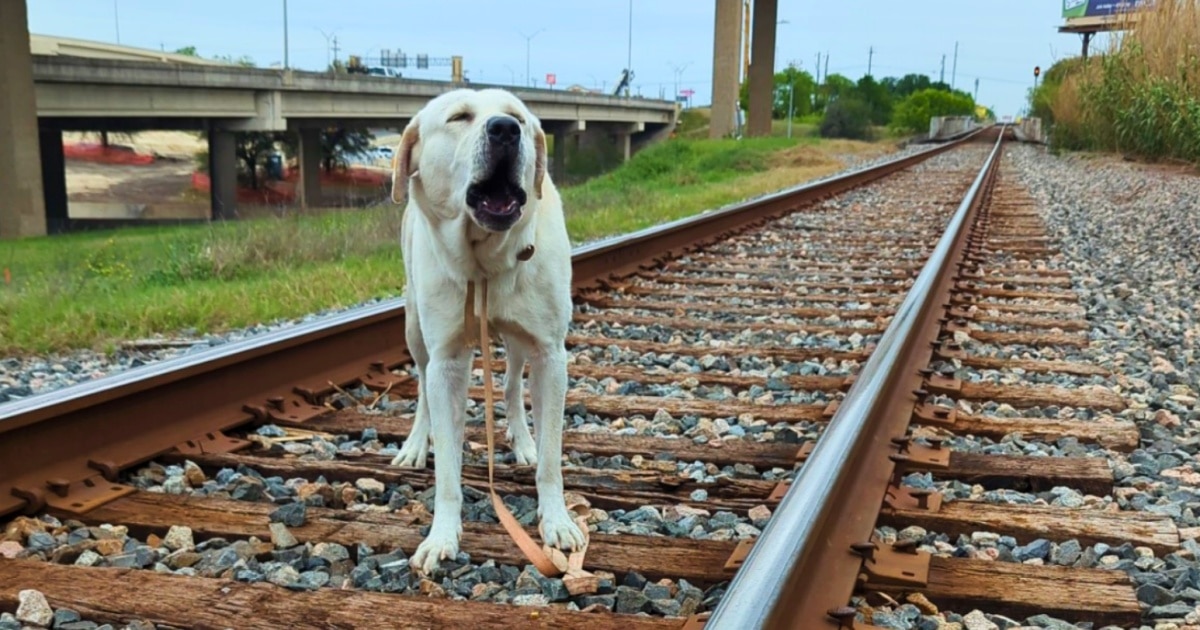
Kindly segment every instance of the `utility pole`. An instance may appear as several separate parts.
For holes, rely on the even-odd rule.
[[[830,53],[827,51],[824,58],[824,70],[823,75],[824,73],[825,80],[827,80],[828,74],[828,65]]]
[[[944,75],[946,55],[944,54],[942,55],[941,66],[939,81],[940,83],[944,83]]]
[[[953,61],[952,70],[952,75],[951,88],[954,89],[956,82],[956,74],[958,51],[958,46],[959,44],[956,40],[955,44]]]
[[[815,68],[815,80],[818,86],[820,85],[821,77],[821,53],[818,51],[816,55],[817,56]]]
[[[977,76],[974,83],[975,85],[974,93],[974,97],[973,97],[976,102],[978,102],[979,79]]]
[[[339,48],[336,34],[332,38],[333,63],[336,65],[338,61],[338,54]]]
[[[869,48],[869,58],[867,75],[869,76],[873,73],[871,72],[873,60],[873,46]]]
[[[119,16],[118,5],[118,0],[113,0],[114,12],[114,19],[116,34],[116,39],[118,46],[120,43]]]
[[[290,69],[289,62],[288,27],[287,0],[283,0],[284,44],[284,70]]]

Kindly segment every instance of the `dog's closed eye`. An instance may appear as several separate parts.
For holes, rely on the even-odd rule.
[[[460,111],[448,117],[448,122],[470,122],[473,118],[473,114],[469,111]]]

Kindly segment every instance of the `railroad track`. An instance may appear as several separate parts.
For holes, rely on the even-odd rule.
[[[432,575],[415,574],[406,564],[431,519],[432,471],[386,465],[410,431],[416,388],[403,347],[403,305],[389,304],[0,408],[0,510],[9,520],[0,560],[0,608],[16,612],[24,589],[39,589],[54,607],[79,612],[85,624],[144,620],[167,627],[569,627],[612,628],[887,627],[912,611],[1053,617],[1102,624],[1137,624],[1142,613],[1125,573],[1056,562],[1075,552],[1065,540],[1162,555],[1180,545],[1170,517],[1113,508],[1114,474],[1104,455],[1137,447],[1138,429],[1111,416],[1126,405],[1103,369],[1078,355],[1089,326],[1027,196],[1005,178],[995,129],[894,163],[581,249],[575,257],[576,311],[571,336],[563,479],[572,502],[589,504],[593,530],[585,567],[600,579],[586,592],[572,593],[562,580],[537,575],[498,524],[486,496],[481,364],[470,391],[463,552]],[[536,526],[534,474],[500,447],[497,488],[523,525]],[[1023,447],[1032,442],[1061,443],[1062,456],[1033,457]],[[1028,492],[1043,493],[1053,505],[1024,504]],[[962,536],[974,543],[969,554],[947,543]]]

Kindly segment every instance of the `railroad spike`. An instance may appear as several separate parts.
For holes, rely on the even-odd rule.
[[[908,491],[910,495],[916,499],[918,503],[918,507],[921,509],[928,509],[930,498],[934,491],[935,490],[924,488],[913,488]]]
[[[877,546],[874,542],[868,541],[855,543],[851,544],[851,551],[861,556],[868,561],[873,560]]]
[[[855,626],[857,611],[854,607],[845,606],[840,608],[830,609],[827,613],[828,616],[838,621],[838,626],[840,630],[853,630]]]

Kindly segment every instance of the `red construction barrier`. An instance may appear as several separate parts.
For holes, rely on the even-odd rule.
[[[261,204],[270,205],[292,203],[295,199],[295,190],[285,185],[281,186],[276,182],[264,182],[261,188],[257,190],[239,185],[236,190],[236,198],[239,203]],[[211,192],[211,179],[207,173],[193,172],[191,179],[193,189],[202,192]]]
[[[152,155],[139,154],[127,147],[111,145],[107,146],[91,143],[64,143],[63,148],[65,158],[70,159],[108,164],[131,165],[148,165],[154,163],[155,159]]]

